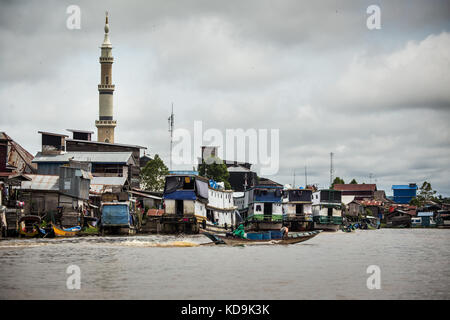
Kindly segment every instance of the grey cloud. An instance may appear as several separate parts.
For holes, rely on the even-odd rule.
[[[373,173],[377,183],[390,194],[390,184],[429,180],[442,193],[450,195],[449,172],[450,148],[448,78],[449,19],[448,1],[381,1],[383,29],[372,32],[365,27],[365,10],[372,1],[334,1],[318,2],[294,1],[150,1],[78,2],[82,10],[82,29],[70,31],[65,26],[67,2],[2,2],[0,13],[0,127],[30,151],[36,153],[40,145],[38,130],[61,132],[68,128],[95,130],[94,121],[98,117],[99,46],[103,38],[104,10],[110,10],[111,41],[114,47],[113,81],[116,85],[115,99],[116,141],[147,146],[151,154],[158,153],[167,161],[169,152],[167,123],[171,102],[175,103],[176,127],[192,130],[194,120],[202,120],[205,128],[216,128],[224,132],[228,128],[272,128],[280,130],[280,171],[270,178],[291,184],[293,169],[298,173],[297,183],[303,183],[303,166],[308,165],[308,181],[327,186],[329,178],[329,152],[335,152],[335,175],[369,183],[369,173]],[[405,65],[400,68],[386,68],[384,64],[396,60]],[[425,74],[427,82],[416,78]],[[376,76],[381,72],[381,82]]]

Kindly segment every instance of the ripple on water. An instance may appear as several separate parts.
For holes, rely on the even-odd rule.
[[[166,299],[322,299],[450,299],[450,249],[447,245],[450,239],[450,230],[414,229],[383,229],[371,231],[358,231],[354,233],[324,233],[304,243],[290,246],[253,246],[243,247],[199,246],[209,241],[206,237],[198,235],[184,237],[155,235],[127,237],[85,237],[66,239],[10,239],[0,241],[0,298],[54,298],[77,299],[105,298]],[[66,290],[66,267],[71,264],[79,264],[82,274],[82,290]],[[366,286],[367,275],[366,270],[371,263],[380,266],[382,290],[368,290]]]

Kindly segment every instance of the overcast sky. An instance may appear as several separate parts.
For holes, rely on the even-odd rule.
[[[0,5],[0,128],[33,154],[40,150],[40,130],[64,133],[67,127],[96,131],[94,121],[98,118],[99,48],[103,40],[104,12],[108,9],[110,16],[110,38],[114,48],[113,82],[116,86],[114,97],[114,116],[118,123],[115,136],[116,142],[146,146],[151,156],[157,153],[168,163],[169,139],[167,120],[172,102],[175,110],[175,127],[193,131],[194,120],[202,120],[204,129],[215,128],[225,133],[226,128],[280,129],[280,168],[277,174],[268,177],[282,183],[292,183],[294,169],[297,173],[296,184],[304,184],[304,165],[308,166],[308,182],[327,187],[329,179],[329,153],[334,152],[335,175],[349,182],[353,177],[359,182],[375,182],[390,195],[392,184],[429,181],[439,193],[450,196],[450,1],[363,1],[286,1],[210,1],[3,1]],[[71,30],[66,27],[67,6],[77,4],[81,10],[81,30]],[[381,7],[381,30],[368,30],[366,9],[372,3]]]

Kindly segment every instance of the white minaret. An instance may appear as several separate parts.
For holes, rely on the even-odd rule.
[[[114,130],[116,126],[116,120],[113,120],[113,95],[115,87],[112,83],[112,65],[114,59],[112,55],[112,46],[109,39],[109,35],[108,12],[106,12],[105,28],[104,26],[105,33],[104,40],[101,47],[101,54],[100,58],[101,70],[101,80],[98,86],[99,94],[99,120],[95,120],[95,124],[98,130],[98,141],[103,142],[114,143]]]

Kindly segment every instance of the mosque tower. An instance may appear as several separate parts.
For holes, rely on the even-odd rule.
[[[101,46],[101,54],[100,58],[101,70],[101,80],[98,86],[99,96],[99,120],[94,121],[98,131],[97,134],[99,143],[100,142],[114,143],[114,132],[116,125],[116,120],[113,120],[113,95],[115,86],[112,82],[112,66],[114,59],[112,55],[112,47],[109,36],[108,12],[106,12],[105,28],[104,26],[105,33],[104,40]]]

